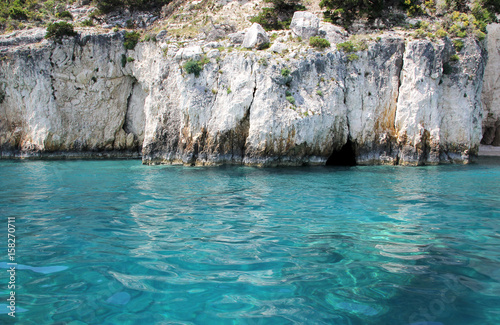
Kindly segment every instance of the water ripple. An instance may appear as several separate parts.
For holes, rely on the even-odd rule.
[[[15,217],[20,244],[17,248],[19,281],[17,290],[22,324],[62,324],[77,320],[89,324],[416,324],[500,324],[500,197],[499,192],[500,167],[487,165],[410,168],[380,167],[279,169],[231,168],[197,168],[141,166],[137,161],[2,162],[0,166],[0,209],[6,216]],[[8,272],[1,272],[0,281],[8,282]]]

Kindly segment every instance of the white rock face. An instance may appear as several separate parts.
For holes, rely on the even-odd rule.
[[[278,43],[274,43],[270,48],[270,52],[271,51],[275,53],[281,54],[283,51],[288,49],[288,46],[283,43],[282,43],[276,42]]]
[[[474,40],[467,40],[458,62],[448,61],[454,50],[451,44],[419,40],[407,42],[400,36],[382,35],[364,51],[357,52],[358,59],[333,49],[322,52],[301,49],[292,57],[283,58],[269,50],[261,51],[217,50],[195,43],[179,49],[177,45],[148,42],[139,43],[134,50],[125,51],[122,33],[99,35],[83,35],[79,38],[64,40],[62,45],[46,42],[0,48],[6,59],[0,62],[0,91],[5,95],[0,107],[0,148],[3,157],[19,156],[104,155],[142,155],[144,164],[182,164],[191,165],[242,164],[271,166],[324,164],[341,160],[347,151],[358,164],[394,164],[417,165],[468,161],[477,151],[481,136],[481,90],[485,56]],[[185,61],[207,55],[207,60],[198,76],[186,72],[182,67]]]
[[[344,42],[347,38],[348,34],[342,27],[337,26],[330,23],[322,22],[321,21],[319,26],[320,26],[318,30],[318,34],[329,41],[332,44],[336,44]]]
[[[484,60],[478,60],[478,55],[482,51],[474,41],[467,40],[466,47],[463,51],[467,54],[457,63],[450,62],[450,55],[454,53],[451,44],[447,43],[437,45],[427,41],[414,41],[409,43],[406,48],[395,122],[398,140],[401,151],[399,164],[431,163],[467,161],[471,154],[477,154],[478,146],[481,139],[481,105],[480,101],[481,81],[484,69]]]
[[[0,143],[2,151],[15,149],[27,155],[65,151],[74,152],[91,152],[129,149],[136,152],[138,142],[128,148],[126,144],[127,133],[123,129],[127,114],[135,115],[131,112],[127,113],[128,99],[132,91],[133,77],[125,75],[125,69],[121,67],[122,55],[126,55],[121,40],[123,36],[119,34],[112,35],[83,36],[78,40],[64,38],[62,46],[47,42],[44,47],[22,47],[10,52],[2,63],[0,80],[5,94],[0,121]],[[137,135],[143,133],[142,129]]]
[[[355,139],[359,144],[357,149],[358,163],[368,164],[387,163],[392,164],[396,163],[399,149],[394,140],[397,132],[395,125],[395,120],[400,84],[400,77],[403,64],[403,58],[405,50],[404,39],[387,36],[382,38],[379,42],[373,44],[366,52],[358,52],[359,59],[353,60],[349,67],[345,80],[346,86],[345,100],[349,125],[350,138]]]
[[[183,48],[179,49],[175,56],[176,61],[182,60],[186,60],[190,59],[195,60],[200,60],[203,53],[202,47],[198,46],[190,46],[192,47]]]
[[[242,44],[245,38],[245,33],[243,32],[237,32],[235,33],[229,34],[228,37],[233,44],[238,45]]]
[[[306,40],[312,37],[317,35],[319,30],[320,22],[319,18],[315,15],[309,12],[303,11],[298,11],[294,13],[290,26],[290,28],[294,34]]]
[[[487,29],[488,32],[487,39],[488,60],[484,76],[482,98],[484,110],[483,129],[483,135],[482,144],[489,145],[500,146],[500,60],[500,24],[490,24]]]
[[[270,42],[269,38],[266,32],[260,24],[254,23],[246,32],[243,41],[242,46],[250,49],[254,48],[259,49]]]

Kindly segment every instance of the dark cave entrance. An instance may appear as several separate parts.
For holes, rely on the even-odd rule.
[[[342,146],[340,150],[333,151],[332,153],[326,162],[326,166],[356,166],[356,160],[355,147],[353,142],[349,138],[345,145]]]

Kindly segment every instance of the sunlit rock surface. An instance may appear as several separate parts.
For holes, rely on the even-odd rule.
[[[126,50],[123,45],[124,32],[98,34],[82,31],[77,37],[64,39],[62,44],[40,39],[36,32],[31,40],[26,35],[0,39],[0,91],[4,94],[0,109],[0,145],[2,157],[142,157],[145,164],[174,163],[193,165],[241,164],[268,166],[289,165],[319,165],[337,161],[338,156],[348,153],[357,164],[393,164],[416,165],[469,161],[477,152],[483,133],[482,124],[491,125],[497,112],[491,105],[499,102],[495,92],[499,84],[490,74],[499,69],[491,68],[485,73],[485,91],[482,100],[488,111],[482,110],[481,95],[487,53],[475,39],[466,39],[458,61],[449,60],[455,52],[449,40],[406,40],[402,34],[388,32],[369,42],[367,50],[351,53],[338,52],[334,44],[323,52],[304,46],[290,46],[289,51],[233,49],[229,40],[209,44],[199,43],[182,45],[165,41],[139,43],[134,50]],[[186,60],[202,58],[205,62],[198,76],[185,70]],[[490,29],[488,48],[493,46],[490,39],[499,35]],[[341,30],[332,39],[343,40]],[[323,22],[321,29],[335,31],[338,27],[326,28]]]

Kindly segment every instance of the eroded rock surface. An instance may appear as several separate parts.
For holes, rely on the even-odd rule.
[[[482,144],[489,145],[500,146],[500,62],[500,24],[492,24],[488,26],[488,61],[484,77],[482,99],[484,107],[483,128],[483,135]]]
[[[246,32],[242,44],[243,48],[253,49],[253,48],[257,49],[261,49],[270,42],[269,38],[266,32],[261,25],[254,23]]]
[[[320,19],[315,15],[309,12],[299,11],[294,13],[290,26],[290,28],[294,34],[305,39],[309,39],[309,38],[317,35],[319,31]]]
[[[183,46],[163,40],[139,43],[134,50],[124,50],[122,32],[96,35],[81,33],[76,38],[64,39],[62,44],[45,41],[29,44],[24,41],[0,48],[0,89],[4,97],[0,107],[0,145],[2,157],[22,156],[79,155],[142,156],[144,164],[177,163],[190,165],[237,164],[274,166],[283,165],[311,165],[335,162],[347,155],[358,164],[394,164],[417,165],[469,161],[477,152],[482,135],[481,88],[486,55],[475,40],[468,38],[457,62],[449,59],[455,53],[449,41],[407,40],[397,33],[388,33],[369,43],[368,49],[352,54],[337,51],[334,46],[324,51],[291,46],[289,51],[273,48],[261,51],[229,48],[231,40],[210,44],[187,44]],[[203,60],[199,75],[184,70],[186,60]],[[342,39],[343,32],[322,26],[323,30]]]

